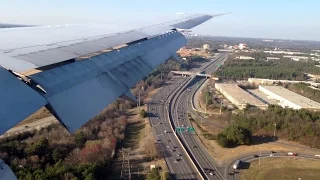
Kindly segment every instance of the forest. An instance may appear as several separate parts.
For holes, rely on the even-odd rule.
[[[231,114],[230,111],[228,116],[224,116],[224,120],[228,121],[234,126],[240,127],[244,128],[248,130],[254,135],[260,135],[273,136],[274,130],[276,126],[276,137],[292,141],[295,141],[308,146],[316,148],[320,148],[320,112],[309,111],[304,109],[296,110],[288,108],[283,108],[277,105],[269,105],[269,108],[266,110],[253,109],[246,108],[243,113],[235,114]]]
[[[227,60],[222,68],[215,72],[215,76],[227,80],[241,80],[249,78],[258,78],[275,79],[298,80],[306,80],[309,78],[304,74],[307,73],[316,74],[320,74],[320,68],[316,67],[315,64],[316,62],[311,61],[305,62],[293,61],[288,59],[276,60],[272,61],[256,60],[247,60],[233,59],[231,58]]]
[[[114,103],[74,134],[70,135],[62,125],[54,124],[45,129],[38,131],[26,132],[16,136],[1,140],[0,147],[0,157],[11,166],[19,179],[28,180],[37,179],[35,180],[50,179],[100,179],[105,177],[109,169],[110,161],[114,156],[117,143],[124,139],[124,133],[127,122],[127,118],[124,114],[124,109],[121,112],[118,107],[120,103]],[[126,104],[123,100],[123,106],[130,107],[130,104]]]

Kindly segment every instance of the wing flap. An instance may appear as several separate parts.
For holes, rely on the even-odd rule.
[[[107,105],[111,103],[119,97],[129,91],[129,89],[141,79],[149,74],[154,68],[168,59],[181,47],[186,44],[186,40],[184,36],[177,32],[154,38],[110,52],[98,55],[89,59],[78,61],[29,76],[33,81],[37,83],[46,91],[45,98],[47,98],[49,105],[62,124],[72,133],[104,109]],[[134,98],[130,95],[131,99]]]
[[[47,104],[47,100],[35,91],[28,86],[23,82],[18,79],[12,74],[8,71],[0,67],[0,134],[2,134],[9,129],[17,124],[22,120],[26,118],[40,108]]]

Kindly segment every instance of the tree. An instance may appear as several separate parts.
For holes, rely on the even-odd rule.
[[[161,180],[161,177],[158,169],[157,168],[153,168],[148,174],[147,176],[147,180]]]
[[[220,146],[224,147],[228,147],[229,143],[228,139],[226,137],[223,133],[219,133],[217,136],[217,142]]]
[[[147,115],[145,110],[143,108],[140,112],[140,117],[142,118],[146,118]]]
[[[77,146],[82,147],[86,141],[87,139],[83,131],[78,131],[75,135],[75,141],[77,145]]]
[[[27,154],[33,155],[37,155],[41,156],[45,155],[48,151],[48,140],[44,137],[41,138],[36,142],[32,144],[29,144],[29,145],[26,150],[29,153]]]

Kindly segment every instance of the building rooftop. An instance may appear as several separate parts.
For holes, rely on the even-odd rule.
[[[267,106],[267,105],[256,98],[246,91],[241,88],[236,84],[232,84],[216,83],[216,86],[218,86],[230,96],[240,104],[247,104],[247,103],[254,106]]]
[[[301,107],[302,108],[320,108],[320,103],[317,102],[300,95],[289,90],[280,86],[261,86],[260,84],[261,87],[270,91],[293,103]]]

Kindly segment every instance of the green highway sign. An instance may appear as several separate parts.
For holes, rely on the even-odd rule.
[[[193,127],[187,127],[189,128],[181,127],[176,127],[175,131],[178,132],[188,131],[189,132],[194,132],[195,131]]]

